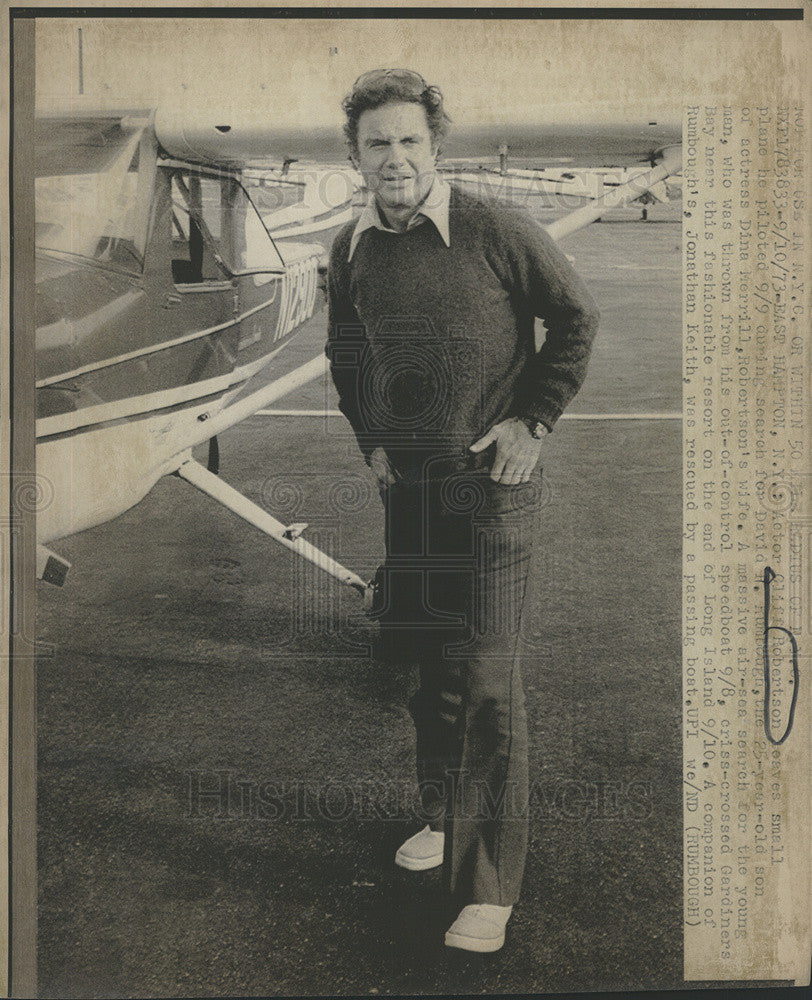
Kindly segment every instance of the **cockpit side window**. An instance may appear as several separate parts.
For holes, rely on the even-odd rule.
[[[172,217],[172,277],[175,284],[193,284],[228,280],[230,276],[224,262],[223,234],[228,233],[228,218],[229,204],[222,179],[179,170],[173,173],[171,183]]]

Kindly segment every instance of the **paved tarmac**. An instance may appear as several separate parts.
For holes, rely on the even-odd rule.
[[[51,649],[39,662],[39,977],[42,996],[346,995],[520,993],[677,986],[682,976],[680,562],[681,522],[681,345],[679,208],[655,206],[646,225],[621,212],[562,243],[598,299],[603,318],[587,383],[545,446],[546,504],[533,568],[524,648],[535,808],[524,891],[500,954],[482,958],[443,948],[443,933],[452,918],[441,897],[439,874],[403,872],[392,864],[396,845],[414,830],[413,732],[405,705],[416,680],[411,669],[383,665],[369,655],[375,629],[360,615],[358,597],[316,573],[176,477],[164,478],[141,504],[114,521],[54,545],[74,563],[63,590],[39,586],[39,637]],[[220,437],[221,477],[285,521],[309,521],[313,540],[366,577],[383,556],[382,518],[377,494],[345,426],[336,418],[256,415]],[[307,323],[283,364],[292,368],[322,351],[324,313]],[[290,409],[334,409],[332,388],[316,382],[275,405]]]

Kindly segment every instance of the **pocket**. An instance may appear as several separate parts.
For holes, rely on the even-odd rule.
[[[486,493],[487,499],[486,506],[488,511],[492,513],[507,513],[512,511],[537,510],[541,507],[544,489],[542,468],[538,467],[533,472],[527,482],[516,484],[505,484],[497,482],[488,477]]]

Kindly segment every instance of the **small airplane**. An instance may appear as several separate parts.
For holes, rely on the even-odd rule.
[[[153,110],[131,109],[115,113],[90,111],[39,117],[36,136],[36,470],[52,497],[38,515],[38,577],[61,584],[68,564],[45,546],[59,538],[109,520],[140,501],[163,474],[177,473],[210,492],[225,486],[216,476],[217,434],[323,369],[323,361],[301,373],[264,386],[262,376],[320,304],[319,286],[332,236],[350,218],[357,185],[348,170],[328,172],[338,198],[325,206],[321,171],[250,174],[228,149],[227,128],[212,128],[212,153],[191,149],[183,130]],[[269,525],[281,542],[311,555],[300,528]],[[191,448],[210,441],[208,470],[192,459]],[[248,193],[259,184],[266,197],[263,218],[263,199]],[[339,568],[339,575],[361,587],[363,582]],[[228,505],[248,503],[244,498],[220,497]]]
[[[181,115],[162,109],[83,110],[74,105],[69,111],[41,112],[36,124],[36,470],[51,498],[37,516],[37,576],[61,586],[70,564],[47,547],[60,538],[110,520],[138,503],[163,475],[176,474],[359,593],[370,606],[372,586],[301,537],[307,524],[284,525],[218,477],[218,434],[326,371],[324,355],[269,383],[268,374],[303,323],[321,306],[326,260],[334,234],[357,212],[360,178],[349,166],[338,130],[276,128],[270,125]],[[681,169],[680,124],[620,119],[600,126],[490,126],[458,129],[447,152],[467,160],[499,154],[501,180],[508,176],[506,153],[539,152],[560,162],[563,148],[576,157],[583,143],[593,161],[614,163],[620,152],[647,163],[546,227],[555,240],[581,228],[613,207],[644,197]],[[207,466],[192,458],[192,448],[209,443]],[[525,179],[537,184],[540,174],[531,170]]]
[[[473,166],[467,163],[445,164],[441,169],[446,180],[462,186],[471,186],[498,198],[512,199],[534,198],[534,205],[541,208],[555,208],[563,204],[570,207],[577,203],[583,203],[601,198],[609,189],[626,184],[648,171],[648,166],[588,168],[542,166],[527,168],[510,168],[507,163],[507,151],[500,152],[500,164],[498,168],[480,164]],[[670,200],[667,181],[663,180],[647,189],[633,202],[642,204],[642,220],[648,219],[648,205],[658,202],[667,204]]]

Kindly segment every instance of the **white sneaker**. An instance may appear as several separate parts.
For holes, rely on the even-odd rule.
[[[473,904],[464,907],[455,921],[445,934],[445,945],[475,952],[493,952],[498,950],[504,945],[506,924],[512,912],[512,906],[499,906],[491,904]]]
[[[441,865],[443,861],[444,832],[432,831],[428,824],[423,830],[406,840],[396,853],[395,858],[396,865],[409,870],[417,871],[430,869]]]

